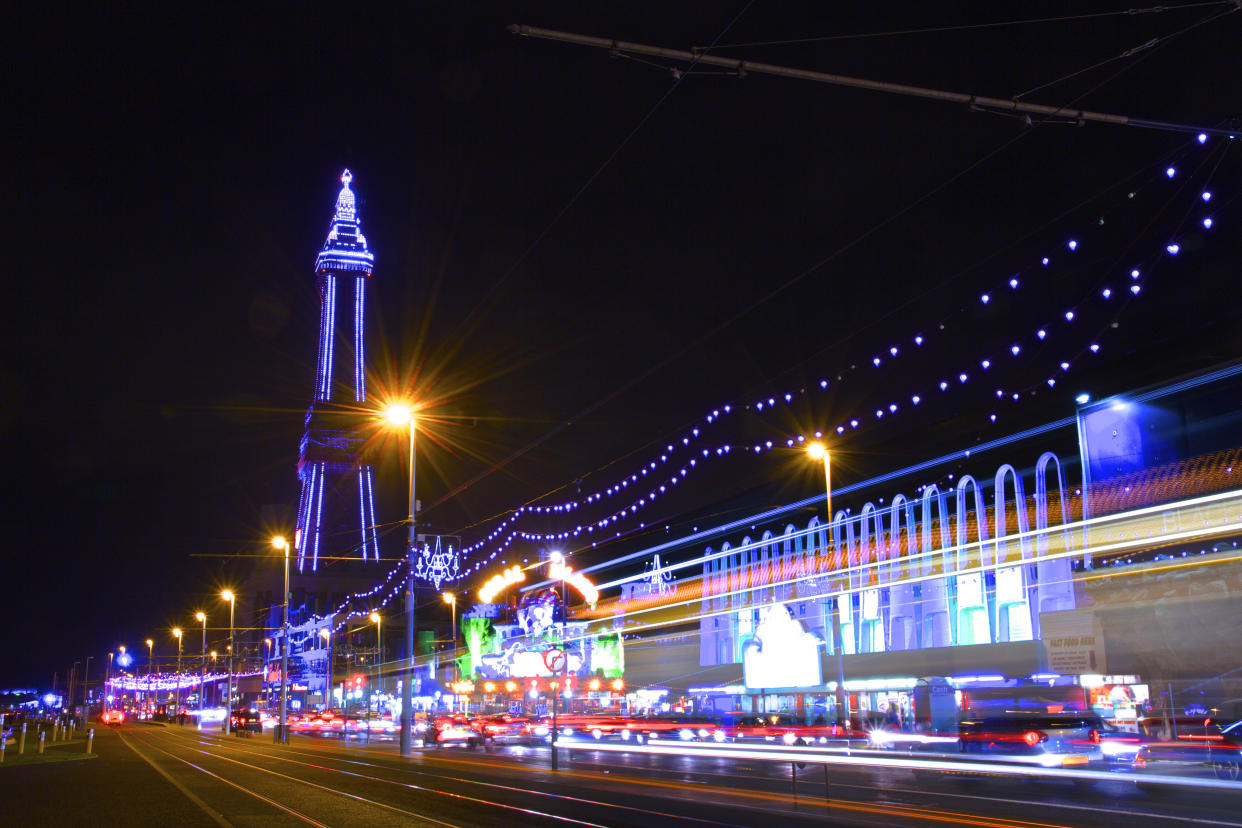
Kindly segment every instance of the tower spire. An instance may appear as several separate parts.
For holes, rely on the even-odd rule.
[[[366,402],[365,331],[365,297],[374,259],[360,228],[356,196],[351,188],[352,174],[347,168],[340,176],[341,184],[326,240],[315,261],[316,284],[320,299],[318,357],[314,393],[307,414],[298,467],[302,486],[296,543],[300,571],[308,561],[313,572],[320,556],[345,550],[324,548],[345,538],[363,560],[378,560],[379,552],[375,521],[373,469],[358,458],[363,440],[351,422],[357,415],[342,417],[340,402],[355,407]],[[356,511],[352,492],[357,492]],[[352,384],[345,381],[352,371]],[[352,309],[352,325],[347,321]]]

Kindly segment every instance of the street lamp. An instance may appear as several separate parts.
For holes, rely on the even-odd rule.
[[[331,698],[333,670],[331,639],[331,629],[326,626],[320,629],[320,636],[324,639],[327,652],[325,671],[325,688],[324,693],[325,701],[331,709]]]
[[[207,617],[204,611],[197,611],[194,618],[202,624],[202,645],[200,661],[200,684],[198,690],[200,703],[197,727],[201,732],[204,706],[205,686],[206,650],[206,625]]]
[[[152,684],[153,652],[153,640],[149,638],[145,642],[149,649],[148,672],[148,690],[146,702],[148,708],[148,719],[155,713],[151,706]]]
[[[456,637],[456,597],[454,593],[445,592],[441,594],[445,602],[451,605],[451,617],[452,621],[451,632],[451,651],[452,655],[450,657],[451,663],[455,663]],[[457,678],[462,679],[460,671],[457,671]]]
[[[838,724],[845,725],[849,722],[844,676],[844,645],[840,610],[841,596],[835,596],[831,602],[831,618],[833,639],[836,652],[837,668],[837,679],[836,700]],[[833,520],[831,470],[831,453],[823,443],[815,441],[807,444],[806,451],[811,460],[822,461],[824,467],[827,515],[826,542],[833,547],[834,554],[836,548],[833,532]],[[850,601],[848,591],[845,596]]]
[[[369,615],[369,620],[376,625],[377,633],[376,678],[376,685],[381,696],[382,694],[382,619],[378,611],[372,611]],[[374,695],[374,690],[368,690],[367,718],[368,727],[367,736],[369,742],[370,730],[371,704],[371,699]]]
[[[176,673],[177,671],[177,684],[175,698],[176,709],[173,714],[177,717],[178,724],[180,722],[180,692],[182,680],[181,673],[181,661],[183,632],[181,628],[175,627],[172,631],[173,636],[176,638],[178,647]]]
[[[561,649],[563,656],[562,676],[560,683],[554,682],[552,718],[551,752],[552,768],[555,772],[558,768],[557,744],[558,736],[557,720],[558,702],[558,697],[566,683],[568,664],[568,651],[566,647],[568,613],[567,608],[564,570],[562,571],[561,584],[561,604],[562,622]],[[549,551],[548,562],[553,565],[564,567],[565,563],[565,555],[559,550]]]
[[[221,592],[221,598],[230,603],[228,673],[225,716],[223,730],[226,735],[231,733],[231,722],[233,679],[233,664],[234,622],[235,596],[231,590],[226,589]]]
[[[402,756],[411,756],[412,750],[413,718],[412,713],[415,664],[415,547],[416,543],[415,452],[416,419],[412,408],[406,404],[392,404],[384,412],[384,417],[391,426],[398,428],[409,427],[409,480],[408,543],[409,569],[406,594],[406,635],[407,663],[402,682],[402,717],[400,733],[400,751]]]
[[[279,535],[272,538],[271,543],[274,549],[283,552],[284,564],[284,591],[282,597],[283,608],[282,629],[282,648],[281,671],[280,706],[279,728],[276,737],[277,742],[284,744],[288,742],[287,725],[287,713],[288,691],[287,672],[289,641],[288,617],[289,609],[289,545],[285,537]]]

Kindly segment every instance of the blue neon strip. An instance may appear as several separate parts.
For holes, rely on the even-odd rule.
[[[325,343],[327,355],[325,361],[323,400],[329,400],[331,396],[334,362],[335,324],[336,294],[336,277],[328,274],[327,279],[328,322],[325,335],[326,339]]]
[[[358,468],[358,485],[360,516],[361,546],[361,551],[363,560],[367,559],[367,527],[366,516],[363,471],[361,467]]]
[[[377,562],[380,557],[376,525],[373,486],[372,470],[370,466],[366,466],[366,472],[367,486],[371,520],[370,524],[371,534],[371,541],[374,558]]]
[[[317,571],[317,566],[321,528],[322,501],[323,501],[324,486],[326,475],[326,464],[323,464],[323,470],[319,477],[319,487],[317,501],[314,531],[314,551],[312,561],[312,571]]]

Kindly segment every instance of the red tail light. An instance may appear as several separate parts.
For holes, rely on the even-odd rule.
[[[1023,741],[1029,746],[1034,746],[1046,740],[1047,736],[1042,732],[1032,730],[1024,733],[1022,737]]]
[[[1098,731],[1092,728],[1089,733],[1088,741],[1093,744],[1100,744],[1100,736]]]

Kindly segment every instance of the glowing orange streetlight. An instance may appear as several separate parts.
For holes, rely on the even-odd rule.
[[[387,406],[382,414],[389,425],[395,428],[409,428],[409,480],[408,543],[409,569],[406,594],[406,642],[414,642],[416,625],[414,593],[416,530],[415,470],[416,466],[415,441],[417,422],[413,406],[407,403],[397,402]],[[412,755],[413,707],[412,685],[415,670],[414,655],[415,647],[407,645],[408,657],[403,671],[402,690],[402,707],[400,737],[400,754],[407,757]]]

